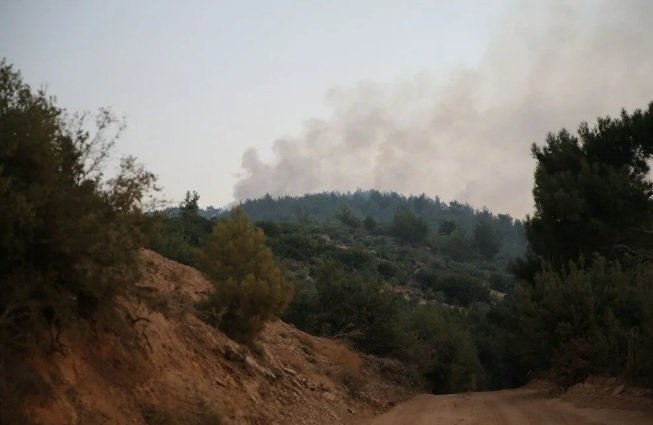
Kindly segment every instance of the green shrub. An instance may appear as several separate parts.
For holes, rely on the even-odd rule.
[[[485,286],[481,280],[467,273],[446,271],[447,272],[429,271],[425,271],[418,274],[418,279],[422,283],[422,287],[435,293],[440,292],[444,295],[448,303],[456,305],[467,306],[474,302],[488,302],[490,299],[489,289]]]
[[[20,75],[4,62],[0,62],[0,193],[0,323],[0,331],[38,328],[39,323],[59,326],[70,315],[89,317],[99,304],[107,300],[120,289],[138,277],[138,251],[145,239],[142,226],[144,218],[139,209],[154,185],[155,178],[136,163],[132,157],[124,159],[116,176],[109,180],[102,179],[103,168],[122,127],[108,111],[101,111],[96,118],[96,134],[84,130],[89,127],[87,116],[68,117],[43,91],[35,92],[21,80]]]
[[[416,365],[431,384],[432,392],[437,393],[453,393],[479,389],[483,381],[483,369],[478,358],[478,354],[469,330],[464,327],[465,318],[457,313],[433,306],[422,306],[411,310],[404,318],[405,334],[412,336],[412,340],[407,340],[404,346],[404,356]]]
[[[156,232],[153,232],[148,247],[166,257],[186,265],[194,265],[198,254],[199,248],[210,234],[212,226],[210,221],[200,215],[198,206],[199,196],[196,192],[187,191],[184,199],[176,210],[176,214],[172,215],[168,212],[158,213],[153,218],[156,224]]]
[[[629,334],[645,336],[650,334],[650,302],[653,293],[652,272],[645,266],[625,271],[617,264],[610,264],[603,258],[596,255],[590,267],[583,267],[583,263],[570,263],[569,270],[560,273],[548,268],[536,275],[532,284],[522,282],[517,291],[522,329],[532,343],[532,353],[542,367],[550,367],[552,376],[563,388],[578,382],[593,373],[617,374],[625,372],[630,352]],[[645,343],[636,345],[634,355],[643,361],[636,363],[633,375],[644,381],[650,381],[652,376],[647,361],[651,354],[650,347]]]
[[[230,216],[217,222],[210,238],[203,248],[198,261],[199,266],[213,282],[215,289],[206,301],[201,302],[198,306],[204,317],[210,324],[217,326],[231,337],[242,342],[252,341],[263,328],[266,322],[278,318],[284,310],[292,297],[291,286],[284,281],[282,273],[274,261],[272,252],[265,243],[265,236],[261,230],[253,227],[244,211],[237,207]]]
[[[420,218],[407,208],[398,208],[396,211],[391,224],[391,231],[392,235],[406,242],[413,243],[419,243],[423,242],[427,239],[429,229],[427,224]]]
[[[395,294],[385,289],[379,284],[369,280],[360,274],[344,269],[336,263],[329,263],[320,268],[316,274],[316,304],[320,310],[315,315],[319,326],[318,333],[334,336],[343,336],[354,342],[359,349],[373,354],[386,354],[395,350],[399,343],[396,336],[393,318],[398,314],[398,299]]]
[[[375,259],[373,255],[366,250],[356,247],[351,247],[351,248],[335,250],[332,255],[333,259],[351,269],[359,269],[357,270],[369,269],[374,265]]]
[[[398,266],[394,263],[387,261],[380,261],[377,266],[377,271],[382,275],[387,278],[396,277],[400,271]]]

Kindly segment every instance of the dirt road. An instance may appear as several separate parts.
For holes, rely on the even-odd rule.
[[[438,396],[434,395],[421,395],[397,406],[390,411],[372,420],[366,425],[577,425],[601,425],[605,424],[626,425],[653,425],[653,411],[592,408],[579,408],[567,402],[548,396],[540,391],[529,389],[517,389],[492,392],[485,392]]]

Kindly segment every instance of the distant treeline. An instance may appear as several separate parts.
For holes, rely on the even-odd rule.
[[[286,196],[274,198],[269,195],[256,199],[246,200],[240,205],[245,211],[253,222],[274,221],[291,221],[300,222],[329,220],[344,213],[350,215],[353,223],[373,220],[376,223],[391,223],[395,218],[397,211],[408,211],[424,222],[428,227],[424,233],[450,233],[456,229],[464,235],[471,235],[479,222],[488,223],[501,241],[498,256],[507,260],[525,256],[527,243],[522,220],[514,218],[507,214],[495,214],[486,209],[478,210],[467,204],[454,201],[445,204],[439,197],[431,198],[423,194],[418,196],[406,196],[393,192],[381,192],[376,190],[360,191],[353,192],[327,192],[308,194],[301,196]],[[212,219],[223,217],[230,210],[208,207],[198,211],[203,218]],[[168,208],[165,213],[173,216],[179,214],[179,208]]]

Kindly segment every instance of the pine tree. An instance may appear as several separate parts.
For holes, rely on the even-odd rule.
[[[525,223],[531,252],[554,264],[558,269],[581,256],[591,260],[595,251],[609,259],[618,259],[623,262],[631,262],[632,257],[651,257],[650,247],[652,242],[650,229],[653,225],[653,184],[648,177],[650,170],[649,161],[653,153],[653,102],[644,110],[637,110],[631,114],[623,111],[619,118],[600,118],[592,129],[584,122],[579,128],[577,136],[564,130],[548,136],[544,146],[533,146],[532,151],[537,163],[534,188],[535,214]]]
[[[206,319],[210,324],[216,326],[235,339],[244,342],[251,341],[263,328],[266,322],[278,318],[287,306],[292,296],[291,287],[284,281],[282,273],[274,261],[272,252],[266,244],[263,231],[252,226],[243,208],[236,208],[229,217],[216,223],[211,237],[204,247],[199,260],[200,267],[214,283],[215,290],[208,300],[200,304],[200,309],[204,311]]]
[[[396,210],[392,222],[392,234],[396,237],[410,243],[420,243],[425,241],[428,235],[428,225],[420,218],[407,208],[401,207]]]
[[[487,260],[492,260],[499,251],[501,246],[500,237],[489,222],[481,221],[475,225],[474,232],[474,245],[480,254]]]

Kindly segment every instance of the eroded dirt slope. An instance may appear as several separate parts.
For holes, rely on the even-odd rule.
[[[198,271],[164,258],[150,251],[143,251],[143,278],[133,295],[119,300],[118,313],[125,323],[111,326],[97,324],[74,334],[64,333],[65,354],[36,355],[30,360],[51,388],[49,392],[31,398],[26,407],[33,422],[47,425],[90,425],[95,424],[118,425],[215,424],[215,414],[222,415],[222,424],[355,424],[409,396],[405,383],[390,381],[406,375],[398,363],[359,355],[335,341],[310,336],[282,322],[270,323],[254,349],[239,345],[192,315],[192,305],[210,291],[210,285]]]

